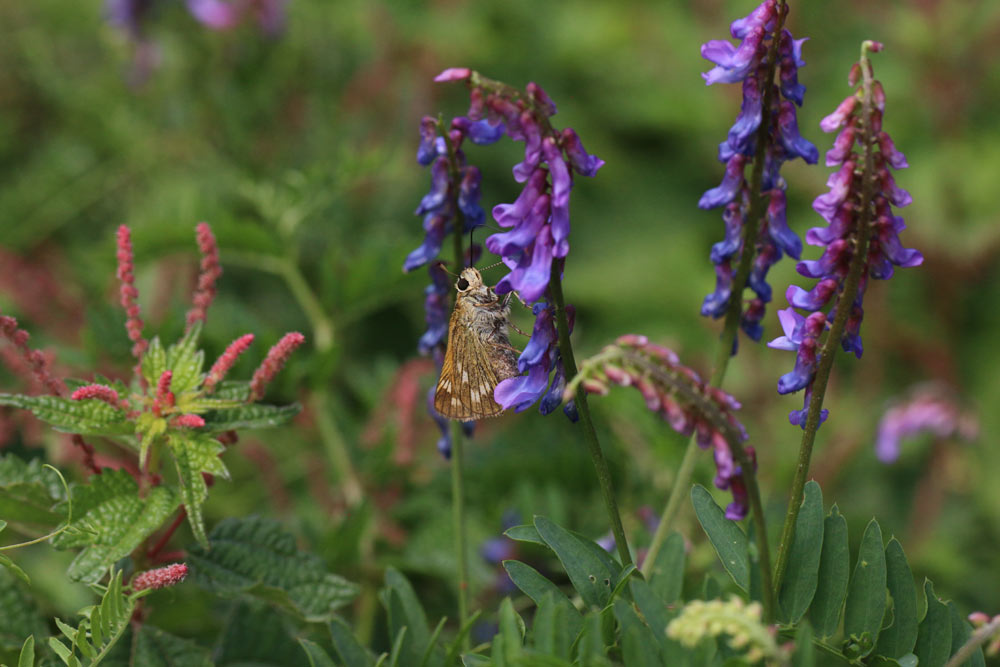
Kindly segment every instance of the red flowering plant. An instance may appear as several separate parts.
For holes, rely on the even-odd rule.
[[[100,582],[116,562],[132,553],[181,507],[181,513],[143,558],[154,563],[185,515],[200,546],[209,546],[202,511],[213,476],[229,477],[220,456],[226,445],[236,442],[236,430],[275,426],[288,421],[301,410],[298,404],[279,406],[260,403],[266,387],[305,338],[301,333],[289,333],[273,346],[249,382],[226,380],[228,372],[253,341],[253,334],[241,335],[205,372],[203,351],[198,349],[199,332],[215,293],[215,283],[221,273],[217,243],[207,223],[197,225],[197,238],[202,258],[193,304],[186,317],[186,331],[178,342],[165,346],[158,337],[145,339],[135,280],[130,229],[121,225],[116,236],[120,301],[126,312],[126,328],[136,362],[130,382],[98,376],[85,380],[54,378],[45,355],[27,345],[29,337],[12,316],[0,316],[0,332],[21,356],[47,393],[35,395],[0,393],[0,404],[25,409],[57,430],[72,434],[73,443],[82,451],[84,465],[93,475],[89,483],[72,489],[73,519],[68,528],[51,540],[56,548],[82,548],[69,570],[70,578],[88,583]],[[116,471],[99,466],[91,439],[107,443],[119,459]]]

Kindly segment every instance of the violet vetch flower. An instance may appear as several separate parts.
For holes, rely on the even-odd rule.
[[[786,254],[799,259],[802,247],[801,242],[785,223],[785,184],[779,173],[782,163],[798,157],[811,164],[818,160],[818,150],[798,133],[795,105],[802,105],[805,88],[798,80],[798,69],[805,64],[801,56],[802,39],[796,41],[787,29],[780,29],[774,64],[768,61],[777,23],[784,21],[779,12],[788,11],[775,0],[765,0],[747,16],[732,23],[730,33],[742,42],[737,47],[725,40],[711,40],[702,46],[701,55],[716,66],[703,75],[707,85],[715,83],[741,83],[743,99],[740,113],[718,151],[719,160],[727,165],[721,185],[704,192],[697,206],[704,209],[724,207],[725,239],[713,246],[711,254],[717,277],[715,291],[704,298],[701,314],[719,319],[727,312],[731,299],[743,299],[743,294],[733,294],[733,277],[742,252],[754,252],[754,262],[747,286],[756,294],[742,308],[741,327],[752,340],[760,340],[765,306],[771,299],[771,289],[766,280],[769,269]],[[766,214],[758,223],[759,232],[752,249],[743,249],[743,228],[751,207],[751,195],[744,168],[755,159],[765,115],[766,119],[763,178],[760,194],[770,198]],[[769,83],[776,70],[780,84]],[[769,108],[764,108],[764,99],[769,100]]]
[[[285,6],[288,0],[187,0],[187,8],[194,18],[207,27],[214,30],[228,30],[234,28],[248,18],[252,18],[264,34],[273,36],[281,32],[285,23]]]
[[[840,104],[834,112],[821,121],[820,126],[826,132],[840,131],[826,157],[826,165],[840,167],[827,180],[829,191],[815,198],[813,207],[828,224],[808,230],[806,237],[807,243],[825,248],[819,259],[800,261],[796,267],[799,275],[819,280],[810,290],[792,284],[785,293],[791,307],[778,313],[785,334],[768,344],[772,348],[797,351],[795,368],[778,381],[778,392],[784,394],[806,389],[805,408],[790,413],[790,422],[804,428],[819,352],[821,335],[836,319],[838,308],[850,308],[840,342],[843,349],[860,357],[863,350],[860,328],[863,317],[863,298],[868,279],[889,279],[895,268],[918,266],[924,260],[919,251],[902,247],[898,235],[905,227],[904,220],[893,213],[892,206],[906,206],[911,200],[909,193],[897,187],[889,169],[907,166],[906,160],[882,128],[883,97],[863,104],[863,97],[881,84],[872,81],[869,61],[865,57],[862,62],[867,69],[865,84]],[[845,304],[843,292],[858,245],[864,237],[868,238],[857,293]],[[869,160],[874,173],[865,174],[866,145],[871,152]],[[878,51],[882,45],[866,42],[868,50]],[[795,308],[811,313],[806,317],[796,313]],[[820,424],[828,412],[823,409]]]
[[[879,424],[875,447],[877,457],[884,463],[892,463],[899,457],[902,440],[911,438],[922,433],[929,433],[937,438],[945,439],[958,437],[966,441],[972,441],[978,436],[979,428],[978,419],[974,413],[963,409],[952,392],[941,386],[932,384],[917,387],[906,400],[890,407],[884,414]]]
[[[486,248],[500,257],[510,271],[498,281],[495,289],[498,295],[516,291],[525,302],[534,303],[545,299],[553,269],[559,271],[570,250],[570,199],[574,173],[593,178],[605,162],[587,151],[576,132],[570,128],[555,130],[549,120],[557,111],[555,104],[540,86],[531,82],[521,91],[488,79],[466,68],[450,68],[436,77],[435,81],[464,81],[470,86],[470,105],[467,122],[478,121],[492,128],[501,127],[512,140],[524,142],[524,159],[512,168],[514,180],[525,185],[514,203],[496,205],[491,213],[499,225],[507,230],[487,237]],[[531,340],[520,358],[519,367],[525,375],[503,381],[497,387],[493,398],[503,406],[521,412],[540,400],[540,412],[548,414],[561,404],[565,375],[559,355],[552,306],[547,303],[536,303],[534,310],[536,320]],[[499,139],[500,133],[482,130],[483,140]],[[575,421],[575,408],[570,401],[563,410]],[[470,129],[469,136],[477,141]]]
[[[134,87],[140,86],[145,82],[160,63],[161,57],[159,47],[146,35],[146,25],[158,0],[105,0],[105,14],[107,22],[125,34],[133,49],[133,61],[127,77],[129,84]]]
[[[519,357],[518,369],[528,373],[501,381],[496,388],[494,395],[495,400],[506,409],[513,408],[517,412],[522,412],[541,400],[540,409],[541,414],[551,414],[562,402],[565,374],[558,346],[558,336],[554,319],[554,306],[543,302],[533,305],[533,313],[536,317],[530,340]],[[574,423],[578,418],[575,405],[570,399],[564,407],[564,412]],[[575,311],[571,305],[566,307],[571,332],[573,327]],[[550,373],[555,371],[550,381]]]

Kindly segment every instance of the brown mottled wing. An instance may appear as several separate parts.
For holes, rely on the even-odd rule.
[[[448,344],[435,394],[435,408],[442,416],[452,419],[466,421],[499,415],[504,410],[493,398],[493,391],[501,379],[494,364],[494,356],[505,353],[496,345],[479,339],[467,318],[463,316],[463,309],[459,305],[453,313],[449,325]]]

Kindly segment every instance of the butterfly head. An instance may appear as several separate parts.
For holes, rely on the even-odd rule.
[[[459,293],[464,293],[482,286],[483,284],[481,275],[477,269],[470,267],[462,270],[459,278],[456,283],[456,288]]]

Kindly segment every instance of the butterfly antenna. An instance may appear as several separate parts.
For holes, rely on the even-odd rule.
[[[447,263],[442,260],[438,260],[435,264],[440,268],[446,273],[450,275],[455,277],[459,277],[459,274],[454,273],[447,269]]]

